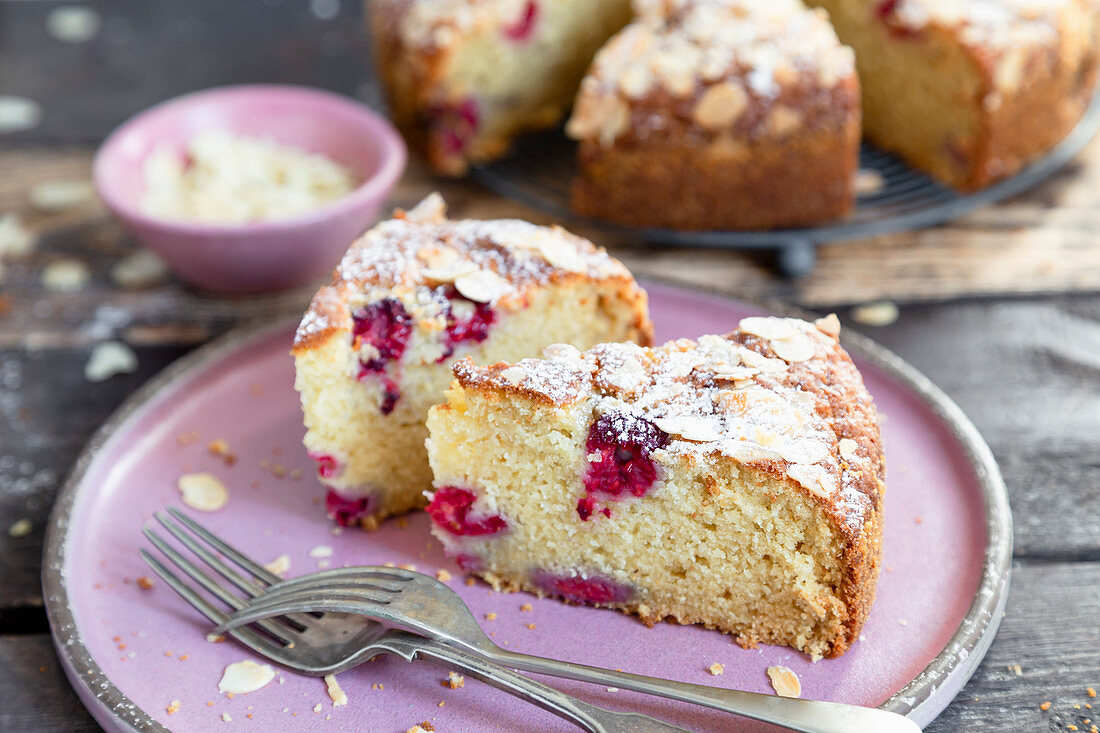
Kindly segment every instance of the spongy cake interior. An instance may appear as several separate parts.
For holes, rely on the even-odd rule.
[[[665,618],[683,623],[699,623],[738,635],[740,643],[770,642],[791,645],[817,657],[829,653],[831,641],[843,635],[848,613],[839,596],[844,578],[838,537],[828,517],[804,492],[791,491],[784,479],[709,456],[676,456],[644,499],[615,502],[610,517],[594,522],[577,521],[577,500],[583,493],[587,430],[593,418],[592,404],[584,399],[562,408],[492,390],[466,389],[455,383],[448,392],[448,401],[431,411],[429,453],[436,486],[476,487],[487,512],[499,513],[508,523],[508,532],[490,538],[442,537],[452,554],[477,554],[484,569],[481,574],[495,585],[541,593],[543,589],[533,580],[537,572],[610,578],[634,592],[627,601],[606,604],[636,613],[649,623]]]
[[[401,396],[390,415],[379,412],[384,385],[379,379],[354,380],[358,364],[348,331],[334,332],[321,346],[296,352],[296,387],[301,395],[307,430],[305,441],[307,450],[341,455],[347,468],[326,483],[350,495],[374,493],[385,514],[396,514],[425,505],[424,491],[432,485],[424,444],[428,432],[423,424],[429,407],[440,401],[451,378],[450,360],[437,364],[438,347],[433,334],[417,329],[411,337],[400,377]],[[635,301],[622,296],[620,289],[634,290],[618,280],[596,281],[574,279],[531,290],[522,309],[501,314],[484,343],[460,351],[455,358],[469,356],[478,364],[517,359],[536,354],[551,343],[566,342],[589,346],[605,341],[627,341],[638,337]]]

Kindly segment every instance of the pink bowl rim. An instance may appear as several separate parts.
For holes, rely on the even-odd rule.
[[[187,93],[156,103],[129,118],[113,130],[98,148],[93,159],[93,181],[99,195],[109,209],[122,219],[144,227],[201,235],[264,235],[312,226],[368,204],[375,199],[380,203],[404,173],[407,162],[407,148],[401,135],[388,120],[357,100],[328,90],[293,84],[240,84],[214,87]],[[238,224],[203,223],[156,218],[145,214],[136,203],[118,194],[107,180],[108,161],[117,154],[122,139],[130,132],[148,123],[154,116],[205,98],[220,98],[246,94],[279,95],[288,100],[296,97],[337,107],[351,114],[379,140],[380,160],[375,170],[354,189],[343,197],[310,211],[291,217]]]

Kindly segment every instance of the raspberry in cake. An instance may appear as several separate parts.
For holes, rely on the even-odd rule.
[[[1089,0],[808,0],[809,4],[828,9],[841,40],[855,49],[863,96],[864,135],[878,146],[899,154],[916,167],[957,188],[973,191],[1014,173],[1061,140],[1078,123],[1094,92],[1097,58],[1097,6]]]
[[[564,344],[548,347],[544,358],[482,366],[459,360],[446,401],[430,410],[428,451],[437,489],[428,507],[434,534],[465,571],[477,573],[498,588],[515,589],[629,611],[651,624],[662,619],[701,624],[733,634],[742,645],[763,642],[789,645],[816,657],[841,655],[857,638],[874,598],[880,556],[884,461],[875,408],[857,370],[838,342],[839,323],[832,317],[813,324],[791,319],[746,318],[733,333],[645,348],[634,344],[602,344],[584,352]]]
[[[306,425],[305,446],[316,463],[318,479],[329,489],[325,504],[329,515],[341,525],[373,525],[382,518],[423,506],[432,481],[423,444],[427,435],[424,421],[429,407],[442,400],[456,358],[485,363],[537,355],[548,343],[569,342],[588,347],[609,339],[649,343],[652,333],[644,294],[623,265],[586,240],[558,228],[539,227],[519,220],[447,220],[442,199],[434,193],[417,207],[375,227],[352,245],[334,274],[333,282],[318,291],[298,330],[293,351]],[[475,537],[499,531],[495,520],[474,513],[459,487],[436,519]]]
[[[854,203],[853,178],[857,167],[860,138],[860,94],[852,51],[840,44],[823,11],[810,11],[798,0],[651,0],[640,5],[638,18],[602,47],[582,84],[566,132],[579,141],[580,174],[573,188],[573,205],[579,214],[630,225],[684,229],[763,229],[810,224],[844,215]]]
[[[570,106],[583,73],[600,44],[630,20],[630,0],[374,0],[368,4],[376,63],[398,125],[423,152],[437,172],[462,175],[470,163],[485,162],[506,153],[515,135],[556,125]]]

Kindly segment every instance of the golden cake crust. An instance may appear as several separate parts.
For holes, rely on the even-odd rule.
[[[547,359],[479,367],[463,359],[452,367],[461,388],[489,395],[499,391],[561,408],[594,397],[639,410],[670,437],[666,452],[673,461],[699,463],[711,459],[729,460],[767,475],[821,507],[839,538],[843,579],[836,593],[845,607],[844,631],[829,642],[827,656],[840,656],[856,639],[873,603],[880,561],[885,464],[876,410],[854,364],[838,342],[839,325],[834,316],[811,325],[792,319],[748,318],[728,336],[676,341],[651,350],[624,344],[603,345],[582,353],[565,345],[547,349]],[[661,609],[621,606],[651,622],[662,619]],[[758,640],[745,636],[740,641],[750,644]]]

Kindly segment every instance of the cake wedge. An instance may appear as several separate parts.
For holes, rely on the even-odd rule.
[[[703,625],[729,633],[746,647],[760,642],[790,645],[816,658],[840,656],[856,640],[873,602],[880,558],[885,465],[876,412],[862,379],[838,340],[839,323],[832,317],[813,324],[791,319],[746,318],[732,334],[674,341],[652,350],[632,344],[604,344],[583,352],[568,345],[551,346],[543,358],[478,367],[466,360],[457,362],[446,401],[428,412],[428,455],[436,482],[428,510],[435,535],[463,570],[480,575],[499,589],[520,590],[633,612],[650,624],[660,620]]]

